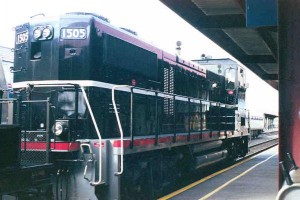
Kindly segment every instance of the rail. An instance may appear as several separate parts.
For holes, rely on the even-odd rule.
[[[67,86],[65,87],[71,86],[75,87],[75,88],[79,86],[81,90],[90,115],[96,132],[99,140],[99,177],[98,181],[94,181],[90,183],[91,185],[96,186],[104,183],[102,179],[102,147],[101,149],[102,139],[101,134],[99,129],[94,115],[85,91],[84,86],[87,86],[81,81],[39,81],[33,82],[25,82],[17,83],[13,84],[13,88],[18,88],[39,87],[62,87]],[[48,108],[47,111],[47,115],[49,111],[49,109]],[[47,99],[48,104],[49,103],[49,99]],[[50,146],[50,142],[48,145]],[[45,102],[45,100],[42,101]],[[49,127],[48,130],[49,132]]]
[[[24,135],[25,138],[22,140],[24,149],[26,151],[27,142],[26,139],[26,134],[29,133],[44,133],[45,135],[46,141],[46,159],[45,161],[48,165],[50,162],[50,111],[50,105],[51,107],[50,101],[50,97],[45,100],[31,100],[21,101],[20,98],[10,98],[6,99],[0,99],[0,106],[2,107],[2,104],[8,104],[8,107],[5,113],[6,114],[7,124],[17,124],[21,126],[22,126],[21,118],[20,113],[21,115],[21,104],[27,104],[42,103],[46,105],[46,125],[44,130],[35,131],[29,130],[26,129],[29,127],[25,127],[24,131],[21,131],[21,135],[25,134]],[[2,109],[2,108],[0,110],[0,121],[2,125]],[[16,115],[14,115],[15,104],[17,105],[16,108]],[[27,119],[29,118],[25,118],[25,120]]]
[[[85,91],[83,86],[80,85],[81,90],[86,103],[95,129],[99,140],[99,173],[99,179],[96,183],[94,180],[91,184],[91,185],[96,186],[102,184],[103,184],[102,179],[102,139],[101,134],[96,121],[92,110],[88,99]]]
[[[51,105],[50,103],[50,99],[48,96],[47,100],[30,100],[22,101],[21,103],[33,104],[34,103],[45,103],[46,105],[46,128],[44,132],[46,133],[46,163],[49,164],[50,160],[50,109]],[[26,134],[26,129],[25,131],[25,136]],[[26,146],[26,141],[25,144]]]
[[[84,170],[83,178],[89,181],[91,181],[88,177],[87,179],[86,173],[87,175],[88,163],[90,162],[94,162],[95,158],[94,160],[92,149],[90,144],[85,143],[81,143],[80,146],[82,154],[84,151],[84,147],[87,147],[89,149],[89,153],[91,156],[91,157],[86,163]]]
[[[112,89],[112,101],[115,114],[117,120],[118,126],[120,132],[121,148],[121,153],[120,170],[119,172],[115,172],[115,175],[121,175],[123,173],[124,167],[123,163],[124,157],[124,136],[122,127],[118,112],[116,105],[115,98],[115,89],[118,88],[126,87],[128,88],[132,88],[132,86],[124,85],[114,85]],[[130,118],[131,124],[132,122],[132,116],[133,98],[133,92],[131,89],[131,111]],[[131,126],[132,128],[132,123]]]

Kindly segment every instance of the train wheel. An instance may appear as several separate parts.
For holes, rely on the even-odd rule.
[[[237,145],[236,141],[232,139],[232,141],[231,139],[228,143],[227,151],[228,149],[228,158],[229,160],[233,160],[237,158],[238,156]]]
[[[240,145],[238,146],[240,146],[239,150],[240,154],[239,155],[240,157],[244,157],[248,152],[248,137],[243,137],[240,141]]]

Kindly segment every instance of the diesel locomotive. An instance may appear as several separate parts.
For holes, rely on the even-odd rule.
[[[52,18],[43,17],[31,18],[29,22],[16,27],[14,67],[10,68],[14,76],[12,104],[7,115],[7,120],[21,126],[21,163],[28,166],[37,163],[53,163],[56,170],[52,175],[52,195],[56,199],[152,199],[163,193],[167,187],[177,184],[181,177],[188,175],[207,165],[225,160],[233,160],[248,153],[248,130],[246,126],[245,96],[246,88],[245,70],[241,66],[226,68],[218,65],[214,70],[207,70],[199,64],[183,59],[177,55],[173,55],[142,40],[134,32],[112,26],[107,19],[96,14],[76,12]]]

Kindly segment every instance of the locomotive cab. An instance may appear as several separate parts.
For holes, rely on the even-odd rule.
[[[227,91],[236,90],[243,90],[245,91],[248,86],[246,82],[246,78],[245,69],[239,65],[236,65],[221,69],[223,67],[219,66],[218,66],[220,74],[222,74],[225,78],[225,86]],[[223,74],[222,72],[223,70]]]

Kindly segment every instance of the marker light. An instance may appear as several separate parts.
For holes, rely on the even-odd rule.
[[[234,91],[233,90],[229,90],[226,92],[230,95],[233,95],[234,93]]]

